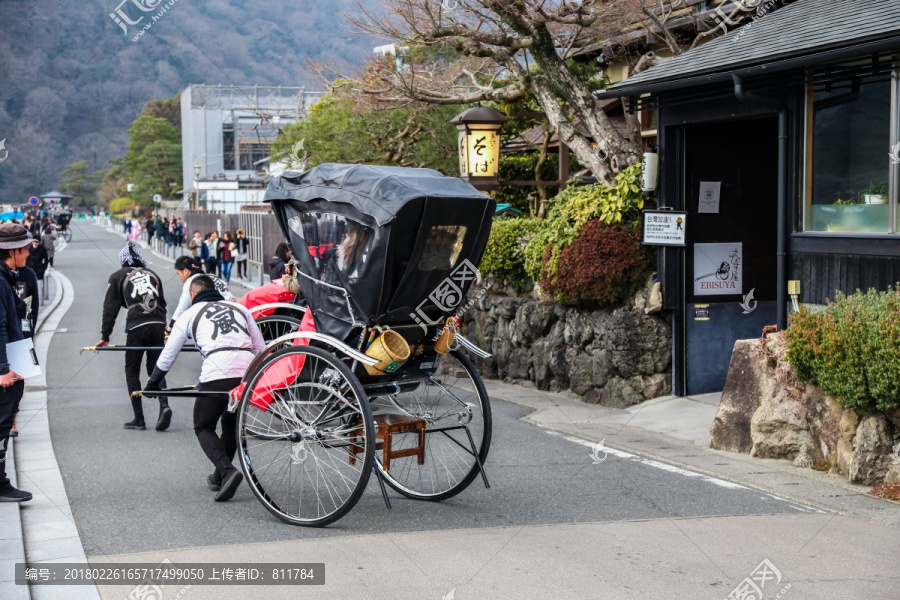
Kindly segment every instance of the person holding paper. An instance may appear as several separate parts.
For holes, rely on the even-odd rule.
[[[24,392],[24,381],[11,366],[7,354],[7,345],[24,339],[21,321],[27,317],[27,308],[25,302],[18,297],[15,291],[19,277],[18,269],[24,266],[28,256],[28,247],[31,242],[26,228],[17,224],[8,223],[0,225],[0,502],[19,502],[31,500],[32,494],[12,486],[6,472],[6,453],[15,410]]]

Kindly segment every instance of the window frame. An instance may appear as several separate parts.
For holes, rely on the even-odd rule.
[[[897,236],[900,232],[900,208],[900,163],[894,163],[888,155],[900,142],[900,59],[892,58],[890,69],[890,147],[885,158],[888,162],[888,210],[887,231],[877,232],[848,232],[822,231],[807,229],[809,213],[812,206],[813,155],[814,113],[813,106],[815,91],[815,83],[812,70],[808,71],[807,81],[804,87],[803,153],[800,200],[801,204],[800,221],[800,230],[796,233],[834,237],[872,237]]]

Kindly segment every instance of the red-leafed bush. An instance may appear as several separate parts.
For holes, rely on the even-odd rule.
[[[542,288],[553,294],[558,301],[571,304],[587,304],[603,307],[613,307],[623,305],[642,283],[651,270],[653,253],[641,245],[638,235],[619,225],[607,225],[598,220],[591,220],[584,225],[574,243],[563,249],[555,281],[545,279],[541,282]],[[545,252],[545,262],[549,253]]]

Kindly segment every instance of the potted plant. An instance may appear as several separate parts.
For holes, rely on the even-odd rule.
[[[860,195],[863,199],[865,204],[886,204],[889,194],[888,184],[883,182],[879,183],[870,182],[870,184],[860,192]]]

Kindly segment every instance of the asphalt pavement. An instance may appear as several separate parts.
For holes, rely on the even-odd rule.
[[[845,515],[659,460],[640,460],[627,452],[597,447],[589,436],[570,435],[527,419],[536,407],[493,398],[494,437],[485,467],[492,486],[486,490],[479,479],[456,498],[440,503],[415,502],[392,494],[393,509],[387,510],[374,481],[350,514],[325,529],[289,527],[268,514],[244,484],[229,503],[215,503],[205,484],[211,467],[198,445],[191,424],[191,399],[171,399],[174,417],[168,432],[155,432],[156,402],[144,400],[147,431],[124,430],[122,424],[131,418],[121,353],[78,354],[78,349],[98,341],[101,310],[108,275],[117,269],[122,237],[90,223],[76,222],[73,239],[57,265],[73,284],[73,300],[62,321],[66,331],[54,333],[47,357],[47,395],[53,448],[85,554],[90,561],[210,561],[233,560],[326,562],[326,587],[190,587],[181,598],[277,598],[286,597],[375,598],[724,598],[766,558],[779,568],[779,583],[791,583],[782,598],[897,598],[897,529]],[[171,308],[182,288],[170,262],[145,252],[151,268],[160,275]],[[169,386],[193,384],[199,371],[199,356],[182,354],[169,375]],[[128,597],[128,588],[101,587],[103,598]],[[125,343],[123,310],[111,343]]]

